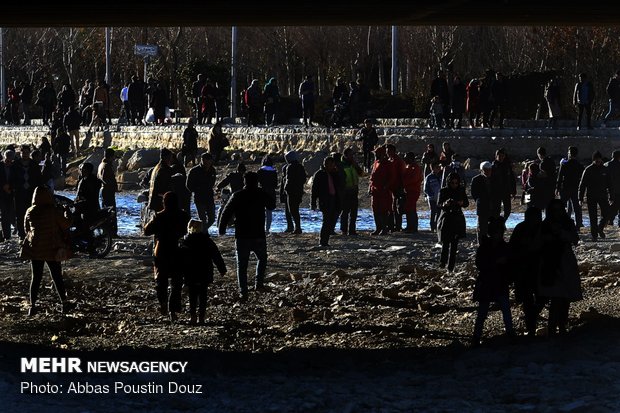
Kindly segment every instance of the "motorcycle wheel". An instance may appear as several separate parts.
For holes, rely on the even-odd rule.
[[[112,247],[112,235],[110,229],[106,226],[93,230],[94,257],[98,258],[102,258],[106,256],[110,251]]]

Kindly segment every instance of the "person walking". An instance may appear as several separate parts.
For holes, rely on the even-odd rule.
[[[476,203],[477,225],[477,237],[479,245],[486,237],[488,233],[488,223],[491,216],[493,202],[492,183],[491,185],[492,166],[491,162],[485,161],[480,164],[480,174],[473,178],[471,184],[471,197]]]
[[[438,206],[440,192],[442,185],[441,168],[440,163],[436,162],[431,165],[431,172],[425,177],[424,184],[424,192],[430,211],[430,228],[431,232],[436,232],[437,228],[437,220],[440,212]]]
[[[285,159],[286,163],[283,167],[282,172],[282,182],[280,188],[280,199],[285,205],[285,213],[287,224],[286,232],[291,232],[294,234],[302,234],[301,219],[299,209],[304,193],[304,186],[307,178],[307,174],[303,166],[299,161],[299,157],[297,151],[290,151],[285,154]]]
[[[148,208],[153,214],[163,209],[163,198],[164,194],[173,190],[171,178],[173,173],[171,168],[173,156],[172,152],[166,148],[162,148],[160,152],[160,160],[156,166],[152,169],[149,187],[149,193]]]
[[[14,192],[11,183],[12,165],[15,158],[15,152],[8,148],[3,154],[3,158],[0,162],[0,221],[2,232],[1,240],[4,241],[11,239],[11,225],[15,223],[15,209]]]
[[[214,263],[222,277],[228,272],[226,266],[219,249],[215,243],[203,230],[202,221],[192,219],[188,223],[187,227],[188,233],[183,239],[180,251],[180,258],[182,263],[184,284],[187,288],[189,298],[190,310],[190,325],[194,325],[198,322],[199,325],[203,325],[205,321],[208,287],[214,280]]]
[[[473,299],[478,302],[478,308],[471,345],[476,346],[480,345],[484,324],[492,302],[497,303],[501,310],[507,336],[514,336],[514,332],[509,299],[509,266],[510,250],[503,238],[505,230],[503,217],[491,218],[488,227],[488,235],[483,238],[476,252],[475,264],[478,270],[478,277],[475,284]]]
[[[612,160],[605,163],[605,168],[606,166],[609,175],[611,203],[608,216],[610,225],[612,225],[615,218],[618,214],[618,224],[620,227],[620,150],[615,150],[612,154]]]
[[[597,241],[598,237],[605,238],[604,229],[609,218],[610,183],[608,171],[603,163],[602,154],[597,151],[592,155],[592,163],[584,169],[579,186],[579,200],[582,205],[586,196],[590,225],[591,233],[593,241]],[[598,219],[598,208],[600,208],[600,222]]]
[[[51,191],[43,186],[37,186],[33,192],[32,206],[26,211],[23,223],[26,235],[23,242],[19,258],[31,260],[32,276],[30,286],[30,306],[28,312],[28,316],[34,316],[38,311],[37,303],[39,290],[43,275],[43,270],[45,263],[50,272],[55,289],[60,301],[63,314],[68,311],[65,286],[63,281],[61,261],[70,258],[69,246],[66,241],[70,225],[70,221],[61,209],[55,206]]]
[[[116,171],[115,158],[116,154],[115,150],[111,148],[107,148],[103,159],[98,168],[97,178],[102,182],[101,193],[101,206],[104,208],[111,207],[114,212],[114,220],[112,224],[111,232],[113,237],[118,237],[118,229],[116,209],[116,192],[118,192],[118,186],[116,178]]]
[[[438,233],[438,238],[442,245],[440,261],[440,265],[443,269],[447,265],[448,272],[452,272],[455,269],[458,240],[466,237],[466,224],[464,215],[461,209],[469,207],[469,202],[463,185],[461,185],[461,178],[457,173],[453,173],[448,177],[447,186],[442,188],[439,193],[438,205],[440,212],[437,225]]]
[[[21,240],[25,237],[24,222],[24,217],[27,210],[31,205],[33,197],[33,192],[36,187],[42,184],[42,179],[41,168],[34,162],[30,156],[30,145],[23,144],[20,148],[20,157],[11,164],[10,179],[10,188],[12,188],[15,202],[15,211],[18,234]]]
[[[272,77],[265,85],[263,92],[264,107],[265,119],[265,126],[274,126],[276,123],[278,107],[279,107],[280,97],[279,89],[278,87],[276,78]]]
[[[567,159],[561,159],[556,186],[556,194],[568,210],[570,215],[571,211],[574,211],[577,230],[583,226],[582,213],[582,208],[579,202],[579,185],[583,172],[584,168],[578,159],[578,148],[571,145],[568,149]]]
[[[79,153],[80,147],[80,127],[82,122],[82,118],[81,114],[77,111],[75,106],[71,106],[68,112],[64,115],[63,120],[63,125],[66,131],[68,132],[71,145],[74,156],[77,157]]]
[[[357,235],[356,224],[358,214],[359,202],[359,178],[363,176],[363,171],[355,159],[355,153],[352,147],[349,147],[344,150],[342,164],[345,177],[344,188],[344,192],[342,198],[342,211],[340,219],[340,229],[343,234],[353,236]]]
[[[278,174],[276,168],[275,170],[273,159],[268,155],[266,155],[262,160],[262,164],[257,173],[258,176],[259,186],[262,189],[273,198],[274,204],[276,201],[276,192],[278,185]],[[273,210],[266,210],[265,230],[266,234],[270,234],[271,229]]]
[[[245,96],[245,102],[248,108],[248,121],[247,126],[258,126],[263,124],[262,119],[263,102],[262,95],[258,79],[253,79],[251,85],[247,88]]]
[[[213,159],[210,153],[204,152],[201,157],[201,163],[193,167],[188,173],[186,187],[194,194],[194,201],[199,218],[203,223],[203,231],[208,232],[209,227],[215,222],[216,218],[215,211],[214,188],[216,181],[216,172],[213,166]]]
[[[586,72],[579,74],[579,80],[575,85],[573,96],[573,104],[578,107],[578,115],[577,130],[581,130],[582,119],[584,110],[586,113],[587,125],[588,129],[592,129],[591,119],[592,115],[592,106],[595,95],[593,85],[587,78]]]
[[[247,172],[244,177],[244,188],[240,191],[234,193],[224,207],[219,224],[219,234],[224,236],[227,227],[226,223],[235,215],[235,242],[239,295],[240,301],[246,301],[248,297],[247,272],[250,253],[253,252],[258,260],[256,269],[255,284],[255,291],[265,290],[264,281],[267,263],[267,246],[265,232],[265,210],[274,210],[275,202],[271,196],[258,187],[258,175],[254,172]]]
[[[155,240],[154,253],[154,268],[157,298],[159,302],[161,314],[170,318],[173,323],[177,321],[177,313],[182,312],[181,297],[183,281],[182,274],[182,269],[178,262],[179,252],[179,240],[187,233],[187,225],[190,219],[189,214],[179,208],[177,196],[175,192],[166,192],[163,197],[163,209],[157,212],[153,218],[147,223],[144,229],[144,235],[153,235]],[[170,284],[170,293],[168,290]]]
[[[30,125],[31,123],[30,115],[31,107],[33,96],[33,90],[32,86],[29,81],[24,81],[20,90],[20,98],[22,106],[23,116],[23,125]]]
[[[324,159],[322,168],[314,174],[311,195],[311,209],[316,212],[318,200],[318,207],[322,214],[322,224],[320,232],[320,239],[319,246],[328,248],[330,236],[335,226],[337,218],[337,212],[339,208],[340,196],[339,191],[336,162],[333,157],[329,156]]]
[[[572,247],[577,244],[579,239],[574,222],[568,216],[561,201],[556,199],[550,202],[547,208],[545,218],[541,225],[542,249],[542,263],[538,286],[539,295],[550,301],[548,324],[548,335],[565,334],[567,330],[570,303],[582,299],[581,284],[577,260]]]
[[[609,108],[604,118],[601,126],[605,128],[608,121],[620,108],[620,71],[619,69],[611,79],[610,79],[606,89],[609,99]]]

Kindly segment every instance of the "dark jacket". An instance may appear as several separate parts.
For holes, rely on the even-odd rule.
[[[80,207],[80,211],[84,214],[86,219],[89,221],[96,215],[100,208],[99,199],[99,195],[101,187],[101,182],[97,177],[97,176],[91,173],[85,177],[81,178],[78,183],[76,198],[76,202]]]
[[[606,89],[608,95],[610,100],[614,103],[619,103],[620,101],[620,79],[616,77],[612,77],[609,82]]]
[[[168,210],[162,210],[156,214],[150,222],[144,227],[144,235],[154,235],[155,239],[154,255],[155,257],[155,265],[159,267],[164,266],[174,267],[174,263],[178,258],[178,242],[187,232],[187,224],[190,218],[187,212],[177,209],[172,209]]]
[[[63,124],[66,130],[69,131],[75,130],[79,130],[80,126],[82,122],[82,117],[80,113],[76,109],[72,109],[65,114],[63,120]]]
[[[570,194],[578,192],[579,185],[584,169],[583,165],[577,159],[570,159],[560,164],[557,181],[556,188],[561,193]]]
[[[516,194],[516,177],[513,171],[511,163],[506,157],[503,162],[493,161],[492,166],[491,183],[493,191],[497,196],[502,197]]]
[[[129,102],[133,105],[143,105],[145,98],[145,83],[140,80],[139,81],[135,81],[131,83],[128,87],[128,98]]]
[[[230,173],[217,185],[217,189],[220,190],[230,185],[231,189],[233,193],[243,189],[244,183],[243,174],[235,171]]]
[[[533,222],[528,222],[526,217],[526,220],[516,225],[510,237],[509,244],[511,253],[510,260],[510,266],[513,277],[515,281],[515,297],[518,302],[522,302],[526,299],[527,295],[535,292],[538,279],[540,275],[542,254],[542,244],[541,227],[540,223]]]
[[[357,136],[357,140],[362,142],[363,151],[366,152],[374,150],[374,149],[377,144],[379,140],[377,133],[375,128],[371,127],[370,128],[364,127],[358,131]]]
[[[464,238],[466,234],[466,224],[462,209],[469,206],[468,198],[464,187],[460,186],[454,189],[448,186],[441,189],[439,195],[439,199],[438,204],[441,210],[438,220],[437,228],[438,230],[438,237],[441,242],[449,242],[456,238]],[[450,206],[444,205],[449,198],[459,203],[459,201],[463,202],[463,206],[454,205]]]
[[[476,202],[476,213],[480,216],[489,216],[491,211],[492,197],[492,191],[491,180],[482,174],[479,174],[472,179],[471,186],[471,196]]]
[[[190,170],[187,177],[187,187],[194,195],[194,202],[198,204],[205,203],[213,199],[213,195],[216,178],[216,170],[212,167],[206,171],[202,165],[197,165]]]
[[[182,149],[183,153],[188,154],[192,152],[197,150],[198,146],[198,133],[195,128],[191,127],[187,127],[184,131],[183,136],[183,140]]]
[[[273,198],[275,202],[276,196],[276,191],[278,184],[278,179],[277,170],[273,167],[267,166],[263,166],[257,171],[259,186]]]
[[[186,178],[183,174],[179,173],[175,173],[171,178],[172,187],[178,198],[178,204],[179,208],[186,212],[190,213],[191,201],[191,192],[187,189],[186,184]]]
[[[16,159],[11,166],[11,173],[10,182],[11,186],[16,193],[25,192],[32,194],[35,188],[43,183],[42,181],[41,168],[31,160],[25,165],[20,159]]]
[[[620,161],[616,160],[612,160],[604,164],[608,171],[610,186],[610,194],[614,200],[620,198]]]
[[[283,182],[281,188],[287,195],[292,196],[302,197],[304,192],[304,187],[307,177],[306,172],[302,164],[297,161],[286,164],[283,168]]]
[[[338,203],[340,199],[340,191],[341,189],[338,184],[338,173],[329,173],[323,168],[322,168],[313,175],[311,202],[311,204],[314,210],[318,202],[318,206],[321,211],[326,211],[334,206],[338,209]],[[329,189],[329,178],[331,176],[334,194],[330,194]]]
[[[219,232],[224,234],[227,224],[231,219],[234,213],[235,217],[235,237],[238,239],[265,239],[265,209],[271,210],[275,209],[275,200],[260,188],[246,188],[234,193],[223,208],[219,223]]]
[[[557,172],[556,163],[548,156],[546,156],[540,163],[540,170],[545,172],[550,179],[554,182],[556,181],[557,177]]]
[[[226,266],[219,249],[213,240],[205,233],[193,233],[185,236],[181,243],[180,254],[185,284],[191,287],[206,285],[211,284],[214,278],[214,263],[220,273],[226,273]]]
[[[446,79],[442,77],[437,77],[432,81],[430,93],[431,93],[431,97],[437,96],[441,99],[441,103],[445,105],[449,103],[449,95],[448,84]]]
[[[478,248],[476,254],[476,264],[479,274],[475,285],[473,297],[474,301],[487,301],[489,302],[496,301],[503,296],[508,296],[509,292],[509,266],[510,250],[507,243],[501,239],[496,245],[489,239],[485,239]]]
[[[466,86],[461,80],[461,82],[453,84],[452,97],[452,112],[455,114],[461,114],[461,115],[465,112],[466,92]]]
[[[579,199],[583,201],[585,195],[590,200],[608,200],[610,187],[609,176],[606,166],[593,163],[585,168],[579,185]]]
[[[586,81],[576,83],[573,96],[573,100],[574,104],[590,105],[593,101],[595,96],[594,89],[591,82],[588,80],[584,80]]]
[[[53,151],[57,154],[66,156],[69,154],[71,147],[71,139],[67,132],[64,131],[57,135],[53,142]]]

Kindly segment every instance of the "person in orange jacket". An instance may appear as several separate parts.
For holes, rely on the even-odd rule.
[[[392,195],[390,188],[392,179],[391,174],[391,167],[385,146],[381,146],[375,149],[375,159],[370,177],[369,186],[369,194],[371,197],[371,205],[375,221],[376,229],[371,235],[384,235],[388,234],[387,224],[389,215],[392,211]]]
[[[398,207],[398,205],[404,197],[402,180],[403,176],[403,171],[405,168],[405,163],[401,157],[397,154],[395,145],[391,144],[387,144],[386,147],[387,155],[390,162],[391,170],[391,181],[390,190],[392,194],[392,209],[393,213],[389,216],[388,225],[389,229],[396,232],[402,231],[402,213]]]
[[[407,223],[407,225],[403,232],[412,233],[418,233],[418,227],[417,202],[421,194],[421,189],[423,178],[422,167],[415,161],[415,154],[412,152],[408,152],[404,157],[405,167],[402,174],[402,179],[404,195],[404,200],[401,211],[405,214]]]

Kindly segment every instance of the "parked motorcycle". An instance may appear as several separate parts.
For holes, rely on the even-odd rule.
[[[93,258],[103,258],[109,253],[112,247],[112,223],[114,222],[115,214],[114,208],[110,207],[102,208],[98,211],[97,215],[86,229],[81,224],[81,219],[79,209],[75,202],[69,198],[59,195],[54,195],[55,200],[58,205],[68,210],[74,220],[69,230],[69,237],[71,241],[72,251],[86,253]]]

